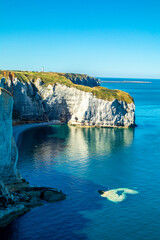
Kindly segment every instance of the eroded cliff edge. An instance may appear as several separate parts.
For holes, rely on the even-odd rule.
[[[46,121],[57,120],[66,123],[84,126],[114,127],[135,127],[135,106],[133,98],[128,93],[118,90],[112,90],[105,88],[96,85],[98,80],[91,78],[92,80],[88,81],[88,86],[90,82],[92,82],[91,87],[84,86],[82,81],[75,85],[65,74],[51,73],[25,72],[15,72],[13,76],[12,81],[7,75],[6,80],[6,89],[12,93],[13,91],[14,103],[13,119],[21,122],[30,121]],[[92,87],[95,83],[96,87]],[[86,79],[90,79],[88,76]]]
[[[56,189],[45,187],[31,187],[26,180],[22,179],[16,167],[17,163],[18,155],[18,151],[14,140],[12,134],[12,119],[13,99],[10,93],[5,89],[0,87],[0,227],[4,227],[12,221],[17,217],[23,214],[28,211],[33,207],[37,206],[42,205],[42,201],[54,202],[60,200],[65,199],[65,194],[64,194]]]

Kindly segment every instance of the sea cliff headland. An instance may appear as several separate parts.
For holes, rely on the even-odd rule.
[[[102,87],[99,86],[100,82],[98,79],[90,77],[86,75],[74,74],[67,74],[48,72],[42,72],[0,71],[0,76],[5,77],[5,88],[12,94],[14,99],[13,112],[13,118],[14,122],[40,122],[56,120],[66,123],[82,126],[115,127],[135,127],[135,106],[133,98],[128,93],[118,90],[113,90]]]

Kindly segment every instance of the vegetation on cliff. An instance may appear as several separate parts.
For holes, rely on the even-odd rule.
[[[34,82],[37,78],[39,78],[44,82],[44,86],[51,84],[51,85],[59,83],[60,84],[65,85],[68,87],[73,87],[79,89],[79,90],[92,93],[97,98],[106,100],[111,101],[115,99],[119,100],[120,101],[124,101],[127,103],[131,103],[134,101],[132,97],[127,93],[119,90],[113,90],[106,88],[98,86],[92,88],[87,86],[75,84],[69,79],[68,78],[69,76],[72,77],[72,75],[75,77],[75,76],[80,77],[86,77],[87,75],[82,74],[69,74],[52,72],[48,72],[20,71],[10,71],[15,74],[13,75],[16,77],[21,81],[25,83],[26,82],[30,82],[30,81]],[[3,71],[0,71],[0,78],[5,76]],[[9,71],[5,71],[7,73],[9,73]]]

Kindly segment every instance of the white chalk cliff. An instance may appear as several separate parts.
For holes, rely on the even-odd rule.
[[[16,145],[12,136],[12,117],[13,99],[10,93],[4,89],[0,87],[0,181],[3,181],[3,183],[8,183],[19,180],[18,179],[17,171],[16,167],[18,155],[18,153]]]
[[[13,82],[14,112],[14,117],[22,121],[35,121],[58,120],[66,123],[79,125],[90,126],[115,127],[121,126],[124,127],[131,127],[135,125],[135,106],[134,102],[128,103],[124,101],[120,101],[116,99],[110,100],[106,100],[95,97],[92,92],[88,92],[80,90],[75,87],[69,87],[65,85],[58,83],[46,86],[43,81],[39,78],[37,80],[28,82],[23,82],[14,77]],[[7,83],[7,89],[11,92],[11,82],[8,78]]]

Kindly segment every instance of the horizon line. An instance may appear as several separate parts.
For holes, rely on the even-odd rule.
[[[97,77],[95,75],[95,78],[99,78],[112,79],[141,79],[148,80],[146,79],[150,80],[151,79],[156,80],[160,80],[160,78],[146,77],[99,77],[101,76]]]

